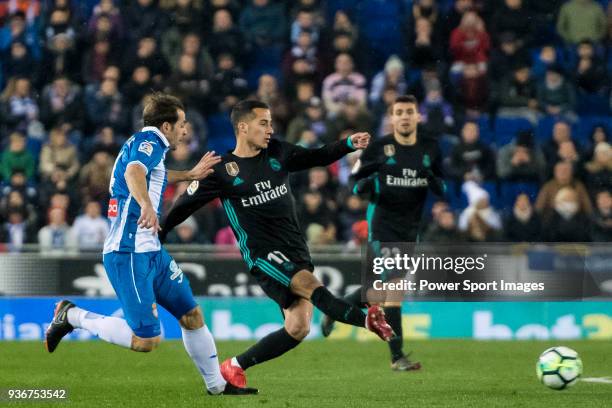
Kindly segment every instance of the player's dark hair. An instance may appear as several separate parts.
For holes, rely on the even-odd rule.
[[[413,95],[401,95],[396,98],[393,104],[393,105],[399,103],[409,103],[413,104],[418,105],[418,101],[416,97]]]
[[[244,100],[237,103],[233,108],[230,116],[231,122],[235,132],[237,133],[238,127],[238,123],[242,121],[248,121],[254,118],[255,115],[253,111],[255,109],[270,109],[266,103],[256,100]]]
[[[186,111],[182,103],[179,99],[171,95],[159,92],[156,92],[146,97],[143,112],[143,120],[144,126],[154,126],[160,129],[164,122],[167,122],[174,125],[179,119],[178,110]]]

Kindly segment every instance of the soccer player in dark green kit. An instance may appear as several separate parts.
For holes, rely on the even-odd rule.
[[[368,239],[371,250],[376,253],[381,243],[417,242],[422,214],[429,188],[437,195],[443,195],[446,188],[442,179],[441,162],[441,155],[436,141],[417,136],[417,126],[420,119],[417,100],[414,96],[399,96],[392,105],[391,120],[394,130],[393,134],[382,137],[372,142],[364,151],[352,175],[356,181],[353,193],[368,196],[370,202],[367,213],[368,223]],[[384,305],[385,316],[396,334],[389,342],[391,357],[391,368],[399,372],[420,369],[420,363],[410,361],[402,351],[403,343],[401,313],[401,302],[396,293],[389,293]],[[361,288],[345,297],[346,300],[360,307],[365,307],[367,303],[362,300]],[[333,329],[334,318],[325,315],[321,323],[323,335],[327,337]],[[389,274],[386,280],[393,280],[402,277]]]
[[[288,176],[292,172],[330,164],[353,151],[367,147],[370,137],[368,133],[357,133],[346,139],[315,149],[307,149],[274,139],[270,109],[264,102],[246,100],[238,103],[232,110],[231,119],[238,143],[233,151],[222,156],[222,161],[213,167],[214,173],[204,180],[192,183],[184,194],[175,203],[162,226],[160,240],[173,228],[206,203],[219,197],[240,247],[241,253],[251,273],[267,295],[281,307],[285,321],[284,327],[264,337],[243,353],[222,363],[220,372],[228,382],[239,387],[246,387],[245,369],[277,357],[297,346],[309,333],[313,306],[339,321],[368,329],[387,342],[394,334],[386,321],[381,307],[374,305],[365,313],[358,307],[332,295],[313,274],[314,267],[302,232],[299,227],[294,200],[289,187]]]

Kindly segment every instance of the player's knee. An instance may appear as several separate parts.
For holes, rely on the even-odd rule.
[[[161,341],[161,337],[159,336],[152,338],[141,338],[134,335],[132,339],[131,350],[139,352],[150,352],[157,348]]]
[[[297,322],[286,322],[285,329],[290,336],[295,339],[300,341],[307,337],[310,332],[310,321],[299,321]]]
[[[292,291],[296,294],[306,299],[310,298],[314,290],[323,285],[313,274],[313,273],[307,270],[303,270],[295,274],[290,283]]]
[[[200,307],[198,306],[193,309],[185,314],[179,321],[180,325],[187,330],[196,330],[204,326],[204,318]]]

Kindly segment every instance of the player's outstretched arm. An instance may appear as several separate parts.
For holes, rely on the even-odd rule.
[[[153,228],[154,233],[160,230],[159,222],[156,211],[151,203],[147,189],[146,174],[146,168],[139,162],[132,162],[128,164],[126,171],[125,178],[130,193],[141,207],[141,214],[137,223],[139,227],[146,229]]]
[[[159,235],[160,240],[163,242],[167,234],[177,225],[181,223],[197,210],[214,199],[221,196],[221,188],[214,175],[212,175],[201,181],[193,181],[185,193],[183,193],[173,205],[168,214],[163,221]]]
[[[215,155],[214,151],[206,153],[196,165],[190,170],[182,171],[168,170],[167,175],[168,183],[172,183],[184,181],[188,181],[201,180],[207,177],[214,172],[213,167],[221,161],[221,157]]]
[[[326,166],[338,160],[347,154],[360,149],[364,149],[369,145],[370,135],[366,131],[354,134],[343,140],[314,149],[308,149],[283,142],[283,146],[289,150],[287,165],[289,171],[298,171],[308,169],[313,167]]]

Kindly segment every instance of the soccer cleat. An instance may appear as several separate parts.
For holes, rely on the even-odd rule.
[[[251,395],[258,394],[258,389],[253,388],[241,387],[237,387],[233,385],[229,382],[227,382],[224,391],[218,394],[213,394],[209,391],[207,391],[209,395]]]
[[[371,331],[378,335],[381,339],[388,342],[394,335],[394,333],[390,325],[386,322],[384,312],[380,306],[374,305],[368,308],[365,325],[366,328]]]
[[[321,321],[321,333],[324,337],[328,337],[334,329],[335,321],[328,316],[324,315]]]
[[[220,370],[223,377],[228,383],[236,387],[241,388],[246,388],[246,378],[244,370],[238,366],[232,365],[231,358],[224,361],[220,366]]]
[[[67,311],[76,305],[67,300],[62,300],[57,303],[54,312],[54,317],[45,334],[45,339],[44,343],[46,350],[52,354],[59,344],[62,338],[74,330],[74,327],[68,322]]]
[[[416,362],[410,361],[405,355],[394,362],[391,363],[391,369],[394,371],[407,371],[418,370],[422,367],[421,366],[420,362]]]

